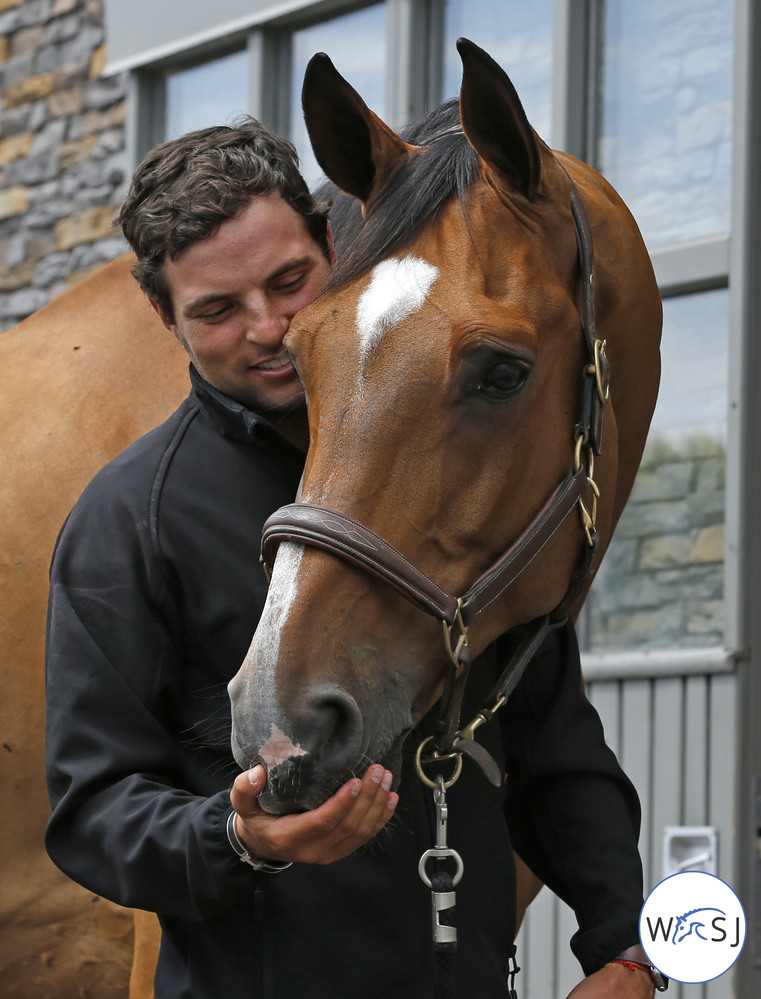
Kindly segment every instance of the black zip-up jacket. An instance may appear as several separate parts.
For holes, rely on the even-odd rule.
[[[266,582],[257,561],[261,528],[268,514],[294,497],[304,458],[259,417],[215,391],[192,370],[193,392],[173,416],[106,466],[85,491],[63,528],[52,563],[47,666],[48,709],[47,762],[53,813],[45,840],[54,863],[89,890],[127,906],[157,911],[163,930],[155,999],[360,999],[426,999],[433,996],[430,894],[417,875],[418,858],[433,844],[431,792],[414,776],[410,761],[421,732],[408,739],[396,817],[372,844],[330,867],[296,865],[277,875],[259,874],[240,862],[225,837],[230,788],[237,769],[230,753],[230,716],[226,686],[245,655],[265,600]],[[511,840],[531,867],[575,909],[580,924],[571,944],[587,974],[636,940],[642,888],[636,841],[640,814],[636,794],[604,742],[599,719],[580,689],[579,657],[572,627],[550,637],[499,718],[478,733],[509,776],[506,789],[494,789],[469,761],[449,794],[449,844],[464,857],[464,874],[456,893],[459,949],[453,963],[461,996],[489,999],[505,996],[508,959],[514,934],[514,874]],[[474,715],[498,674],[509,638],[496,643],[475,663],[465,710]]]

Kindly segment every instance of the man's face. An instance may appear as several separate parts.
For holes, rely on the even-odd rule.
[[[235,400],[260,413],[288,411],[302,402],[303,390],[282,343],[294,314],[321,294],[331,267],[320,247],[313,240],[302,217],[277,193],[255,197],[241,216],[224,222],[215,234],[195,244],[165,263],[165,277],[174,312],[174,322],[154,305],[165,324],[182,343],[197,369],[210,384]]]

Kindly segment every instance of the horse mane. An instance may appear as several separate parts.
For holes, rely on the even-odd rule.
[[[317,194],[332,201],[330,216],[338,261],[326,290],[333,290],[347,283],[384,259],[409,245],[427,223],[433,219],[441,206],[456,195],[464,203],[465,194],[479,174],[477,156],[461,130],[458,100],[452,99],[423,116],[400,133],[405,142],[422,147],[419,153],[404,160],[370,206],[364,219],[357,199],[340,191],[330,183],[324,184]]]

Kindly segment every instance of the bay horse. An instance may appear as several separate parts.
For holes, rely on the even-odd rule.
[[[359,208],[338,230],[338,267],[325,294],[295,318],[285,342],[305,385],[309,409],[310,445],[299,505],[282,509],[265,527],[264,560],[273,564],[268,600],[245,663],[230,685],[234,753],[242,768],[263,761],[269,774],[261,805],[275,814],[310,809],[324,801],[346,777],[376,760],[398,775],[402,741],[443,694],[454,704],[453,689],[473,658],[506,631],[545,620],[562,604],[577,612],[628,497],[644,446],[659,384],[660,296],[639,230],[620,198],[596,171],[568,155],[551,151],[532,130],[509,77],[484,51],[460,39],[463,79],[459,102],[447,103],[399,136],[377,117],[322,53],[309,64],[303,90],[304,116],[318,163],[339,189],[338,212],[347,198]],[[443,720],[460,750],[477,755],[449,715]]]

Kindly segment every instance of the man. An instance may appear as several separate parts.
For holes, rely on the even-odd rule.
[[[256,565],[262,522],[294,496],[302,469],[308,434],[303,392],[282,341],[294,314],[319,294],[329,274],[333,253],[326,211],[306,190],[292,147],[250,119],[233,128],[209,128],[160,146],[138,168],[119,221],[138,259],[134,274],[164,323],[183,344],[191,360],[192,393],[173,417],[110,463],[87,488],[62,530],[52,565],[48,644],[48,776],[53,809],[46,842],[53,861],[87,888],[125,905],[158,911],[163,931],[155,997],[283,996],[295,999],[433,997],[429,895],[417,877],[417,857],[431,845],[430,802],[406,770],[396,795],[390,773],[374,762],[311,813],[274,817],[257,802],[267,777],[261,765],[234,777],[226,685],[241,663],[265,600],[265,582]],[[494,732],[511,771],[509,824],[525,856],[575,907],[581,924],[573,944],[588,977],[574,996],[651,997],[651,977],[635,965],[605,963],[635,941],[642,882],[636,847],[637,798],[602,740],[599,721],[579,690],[578,655],[570,627],[547,642]],[[514,877],[504,803],[482,815],[479,776],[472,776],[465,830],[482,862],[462,880],[465,917],[454,972],[464,999],[503,996],[514,927]],[[503,649],[498,643],[484,655],[484,683],[497,668]],[[535,847],[557,839],[557,853]]]

